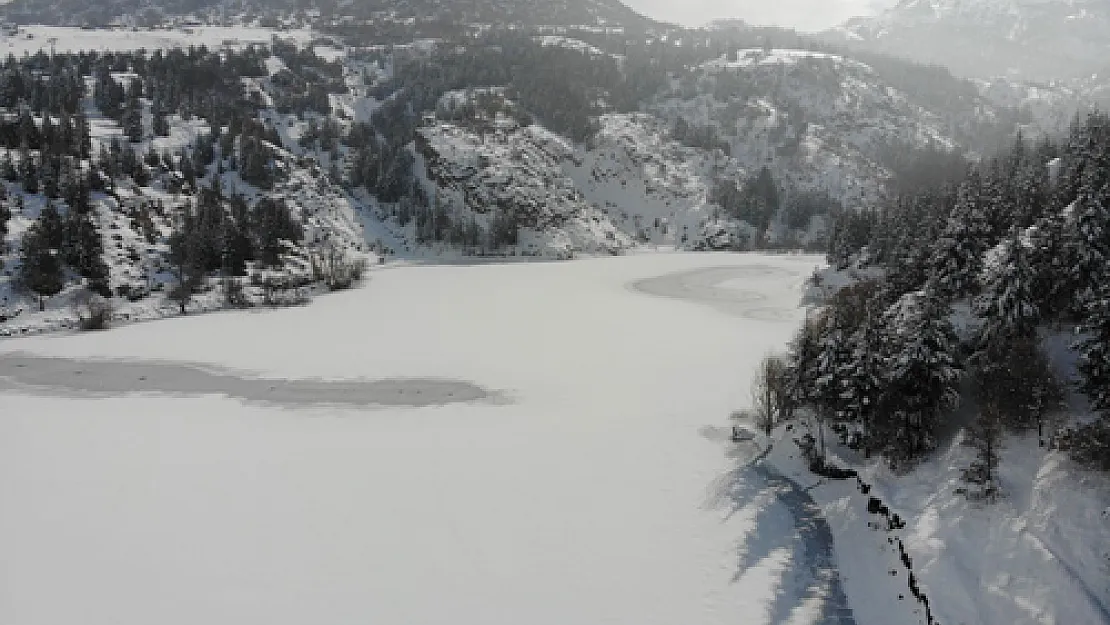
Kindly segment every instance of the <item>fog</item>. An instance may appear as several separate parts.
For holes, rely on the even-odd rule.
[[[895,4],[897,0],[775,0],[771,2],[764,0],[687,0],[679,2],[672,0],[625,0],[626,4],[643,14],[662,20],[696,27],[717,18],[739,18],[756,25],[772,25],[792,27],[805,31],[823,30],[841,23],[851,17],[863,15],[870,15]]]

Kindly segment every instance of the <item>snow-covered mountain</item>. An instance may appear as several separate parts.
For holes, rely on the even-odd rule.
[[[828,38],[864,48],[903,56],[924,62],[941,64],[960,74],[978,77],[1005,75],[1044,80],[1084,76],[1105,66],[1110,46],[1106,33],[1110,27],[1110,4],[1102,0],[905,0],[875,17],[854,19],[825,34]]]
[[[979,97],[973,84],[966,85],[965,102],[944,107],[891,84],[880,70],[841,56],[798,50],[741,50],[694,67],[636,113],[610,112],[597,117],[597,131],[583,144],[568,140],[539,125],[498,89],[493,103],[490,88],[452,92],[441,101],[435,114],[417,132],[415,169],[426,190],[416,210],[442,211],[447,240],[469,241],[465,246],[491,249],[488,240],[504,218],[520,233],[520,252],[559,256],[625,249],[635,241],[692,248],[748,247],[760,236],[765,243],[805,245],[820,238],[822,212],[835,205],[856,208],[874,204],[889,193],[888,185],[913,153],[963,151],[982,127],[1004,126],[1010,111]],[[764,169],[780,195],[768,215],[753,214],[744,196]],[[381,214],[406,226],[410,241],[443,240],[409,225],[409,208],[389,206]],[[464,232],[484,233],[466,239]]]
[[[17,22],[67,25],[104,24],[116,19],[151,23],[168,16],[195,15],[209,17],[259,16],[281,14],[329,21],[339,19],[350,21],[392,19],[426,20],[449,24],[494,24],[623,26],[647,24],[648,20],[617,0],[363,0],[353,1],[319,0],[306,2],[298,0],[13,0],[9,5],[0,7],[0,13]]]
[[[830,213],[873,205],[889,191],[887,183],[919,165],[912,158],[924,153],[956,159],[991,132],[1006,138],[1014,129],[1012,111],[981,98],[975,85],[940,71],[882,57],[737,45],[748,32],[717,33],[704,42],[573,28],[512,28],[458,38],[425,39],[402,29],[408,44],[380,45],[375,39],[315,30],[279,31],[258,26],[184,26],[153,29],[28,27],[7,40],[15,68],[53,62],[38,49],[137,50],[204,42],[209,50],[172,61],[187,68],[200,63],[222,77],[214,95],[239,112],[224,119],[221,107],[196,109],[158,86],[172,82],[167,69],[138,83],[139,68],[166,65],[165,58],[126,54],[98,61],[105,69],[83,76],[89,88],[78,108],[92,123],[95,153],[72,167],[109,168],[110,191],[91,197],[109,271],[103,290],[139,298],[131,318],[176,314],[177,304],[160,295],[181,281],[170,272],[169,245],[199,193],[219,180],[226,203],[242,196],[250,207],[272,195],[286,200],[290,219],[304,227],[289,242],[281,264],[292,285],[313,282],[321,258],[335,248],[356,259],[371,250],[387,258],[444,258],[467,254],[556,258],[623,252],[638,245],[673,245],[683,249],[822,248]],[[53,327],[73,319],[39,314],[17,286],[23,236],[51,198],[35,185],[37,176],[6,173],[13,209],[5,263],[12,279],[0,281],[26,327]],[[214,261],[205,259],[209,274],[190,304],[193,309],[222,306]],[[247,267],[247,295],[265,300],[266,267]],[[149,163],[120,170],[99,149],[118,150]],[[156,109],[168,128],[154,130]],[[64,289],[77,288],[77,277],[68,274]]]
[[[923,149],[952,150],[969,146],[980,128],[1000,122],[1007,112],[980,99],[970,84],[940,101],[893,82],[889,74],[867,64],[838,55],[801,50],[747,49],[704,63],[674,83],[671,89],[650,106],[660,116],[696,129],[711,129],[745,168],[754,169],[767,166],[789,187],[806,191],[823,191],[847,205],[858,206],[873,202],[884,193],[884,183],[890,179],[896,155]]]
[[[564,163],[575,159],[573,144],[538,125],[524,125],[509,117],[498,116],[482,129],[448,122],[435,122],[418,130],[415,145],[418,176],[430,196],[434,215],[445,216],[430,227],[449,227],[446,237],[417,235],[418,239],[442,239],[464,248],[495,248],[504,245],[518,245],[522,253],[568,258],[578,251],[615,253],[632,246],[631,239],[616,228],[598,208],[587,203],[581,192],[562,169]]]

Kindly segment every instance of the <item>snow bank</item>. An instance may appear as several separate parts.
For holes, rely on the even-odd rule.
[[[928,598],[934,619],[941,624],[988,625],[1110,622],[1110,587],[1106,573],[1110,558],[1105,529],[1110,512],[1110,485],[1103,475],[1086,474],[1070,465],[1063,454],[1038,448],[1036,436],[1010,437],[1003,452],[1000,470],[1004,499],[992,505],[973,504],[956,491],[962,486],[961,473],[971,460],[972,451],[955,440],[937,456],[906,475],[893,475],[882,462],[864,463],[860,478],[873,489],[865,497],[856,488],[856,480],[830,481],[813,476],[805,466],[792,439],[800,438],[807,429],[801,422],[790,432],[779,428],[769,462],[804,487],[820,505],[834,531],[841,574],[859,622],[924,623],[923,607],[908,594],[908,573],[895,546],[900,539],[911,561],[918,585]],[[876,496],[907,524],[903,529],[887,531],[885,517],[866,513],[867,500]],[[831,442],[832,457],[842,466],[861,466],[856,454]]]

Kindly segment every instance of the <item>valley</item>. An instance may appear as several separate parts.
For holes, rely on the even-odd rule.
[[[1110,127],[1104,6],[1091,0],[901,0],[817,34],[727,19],[691,28],[644,15],[615,0],[0,0],[0,623],[17,625],[448,624],[1056,625],[1110,620]]]

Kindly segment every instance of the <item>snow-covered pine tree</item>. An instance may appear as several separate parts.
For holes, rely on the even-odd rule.
[[[1036,276],[1030,261],[1028,250],[1021,231],[1014,227],[1008,239],[1000,245],[984,269],[982,294],[976,301],[976,313],[983,321],[980,332],[980,344],[1002,342],[1015,337],[1027,337],[1034,333],[1040,318],[1036,293]]]
[[[1070,453],[1079,463],[1110,471],[1110,282],[1104,281],[1088,302],[1086,316],[1079,329],[1084,335],[1074,346],[1080,356],[1078,366],[1081,388],[1090,399],[1092,405],[1099,413],[1099,419],[1065,432],[1059,440],[1059,446]]]
[[[816,399],[815,386],[818,373],[817,363],[820,355],[820,345],[823,323],[817,316],[807,315],[807,318],[790,344],[787,356],[789,368],[787,379],[788,392],[792,406],[801,406],[810,404]]]
[[[1029,262],[1033,273],[1033,292],[1036,298],[1036,305],[1044,319],[1056,319],[1070,308],[1071,296],[1065,276],[1069,270],[1064,253],[1064,233],[1065,221],[1064,216],[1058,212],[1050,212],[1038,220],[1030,232]]]
[[[846,417],[843,397],[845,382],[843,376],[850,368],[853,353],[849,320],[844,319],[843,312],[834,308],[824,315],[824,322],[817,346],[812,385],[812,404],[818,420],[822,458],[823,462],[825,431],[835,423],[841,423]]]
[[[54,236],[43,227],[43,222],[39,221],[24,234],[22,241],[21,262],[18,278],[19,282],[24,288],[38,296],[40,309],[44,311],[46,299],[58,293],[64,288],[65,282],[64,268]]]
[[[1101,285],[1088,299],[1085,317],[1079,329],[1083,337],[1074,345],[1080,356],[1078,367],[1081,376],[1081,387],[1091,400],[1092,406],[1110,420],[1110,282],[1107,278],[1110,271],[1104,271]]]
[[[921,291],[906,294],[887,311],[884,317],[884,324],[890,348],[886,369],[886,400],[876,423],[875,440],[893,466],[897,467],[909,463],[935,448],[936,442],[935,433],[942,416],[956,406],[959,400],[959,384],[962,373],[958,357],[958,340],[949,319],[950,310],[937,295]]]
[[[965,444],[973,448],[976,452],[975,458],[963,472],[963,480],[977,488],[974,492],[968,491],[969,497],[976,499],[992,499],[999,490],[997,470],[1000,459],[1000,451],[1004,429],[998,408],[990,402],[983,406],[972,424],[966,432]]]
[[[858,439],[868,457],[874,445],[872,440],[876,413],[883,400],[885,347],[882,340],[882,333],[879,325],[880,319],[869,314],[851,339],[852,354],[841,370],[842,385],[841,396],[843,413],[846,420],[855,423],[859,434]]]
[[[1062,389],[1037,338],[1034,334],[1022,337],[1013,337],[987,344],[973,356],[971,370],[977,398],[982,406],[989,403],[998,410],[1000,419],[1008,427],[1023,430],[1036,426],[1040,437],[1044,438],[1043,424],[1046,416],[1060,407],[1063,397]]]
[[[1064,232],[1064,253],[1068,270],[1066,280],[1072,292],[1074,310],[1081,313],[1088,306],[1095,294],[1105,282],[1107,267],[1110,263],[1110,182],[1096,188],[1083,186],[1067,217]]]
[[[946,298],[957,299],[973,293],[977,286],[977,278],[981,270],[984,252],[989,245],[990,231],[985,200],[981,196],[980,176],[974,173],[972,178],[960,186],[956,203],[941,235],[932,248],[928,264],[931,290]]]

